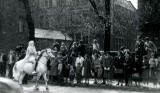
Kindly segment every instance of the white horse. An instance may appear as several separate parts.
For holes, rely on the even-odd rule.
[[[47,75],[47,63],[50,57],[52,57],[53,59],[54,55],[52,54],[52,50],[50,49],[44,49],[46,50],[42,50],[40,55],[38,59],[38,64],[36,69],[37,75],[37,79],[35,88],[38,89],[38,80],[40,79],[41,75],[42,75],[45,81],[46,88],[48,91],[48,87],[47,80],[48,82]],[[16,63],[13,68],[13,75],[14,79],[18,81],[20,85],[22,85],[22,81],[25,75],[27,74],[32,75],[33,70],[34,72],[35,63],[28,62],[24,63],[23,61],[25,60],[21,60],[17,62]]]

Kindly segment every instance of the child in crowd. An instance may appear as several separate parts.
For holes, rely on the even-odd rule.
[[[93,83],[97,84],[97,81],[99,77],[100,79],[102,72],[101,62],[98,54],[96,53],[92,56],[92,60],[94,65],[94,74],[95,82]]]
[[[75,72],[73,66],[71,64],[70,68],[69,77],[71,86],[75,85],[74,84]]]
[[[82,73],[82,68],[80,63],[78,63],[76,69],[76,76],[77,84],[80,84],[81,83]]]
[[[149,60],[149,70],[150,68],[149,75],[150,77],[154,77],[155,75],[154,71],[155,71],[156,66],[156,62],[155,57],[153,52],[151,55],[151,58]]]
[[[80,83],[81,83],[82,74],[82,70],[84,59],[81,54],[82,53],[78,53],[78,57],[77,57],[75,62],[76,72],[76,77],[78,85]]]

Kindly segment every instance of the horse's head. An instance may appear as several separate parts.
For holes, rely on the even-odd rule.
[[[52,57],[50,58],[56,57],[52,54],[52,50],[49,48],[46,49],[41,51],[43,52],[42,56],[49,57],[49,58]]]

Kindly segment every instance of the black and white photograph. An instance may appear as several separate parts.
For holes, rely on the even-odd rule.
[[[160,91],[160,0],[0,0],[0,93],[159,93]]]

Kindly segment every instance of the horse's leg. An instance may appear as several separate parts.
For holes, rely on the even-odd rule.
[[[47,74],[46,72],[44,75],[43,73],[43,77],[45,81],[46,90],[50,89],[48,88],[48,84],[47,81],[48,83]]]
[[[18,80],[20,86],[22,87],[22,83],[23,79],[26,74],[23,72],[21,72]]]
[[[36,90],[40,89],[37,87],[39,87],[39,83],[38,82],[41,76],[39,73],[36,77],[36,81],[35,90]]]

